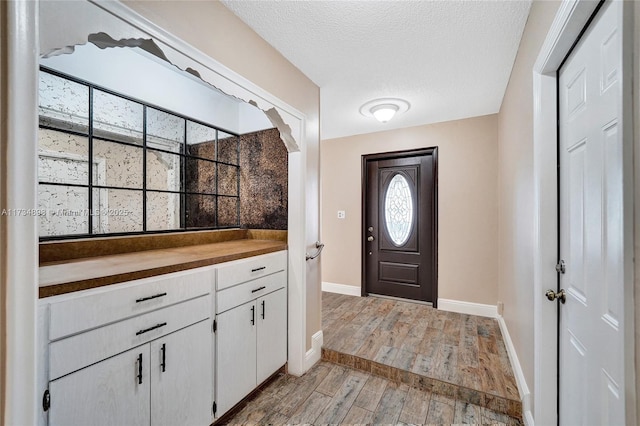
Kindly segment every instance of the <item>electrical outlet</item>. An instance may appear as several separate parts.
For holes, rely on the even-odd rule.
[[[346,215],[346,212],[341,210],[339,211],[337,211],[337,215],[338,219],[345,219]]]

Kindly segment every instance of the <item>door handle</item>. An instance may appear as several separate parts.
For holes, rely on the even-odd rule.
[[[142,367],[143,360],[143,356],[141,352],[138,356],[138,375],[137,373],[138,384],[142,384],[142,372],[143,366]]]
[[[321,253],[325,245],[319,241],[318,240],[315,244],[315,246],[317,250],[315,254],[311,255],[308,253],[305,254],[305,257],[306,261],[314,259],[318,257]]]
[[[557,292],[554,291],[550,289],[546,291],[545,295],[549,301],[552,301],[559,300],[563,305],[566,301],[566,293],[564,289],[562,289]]]
[[[252,316],[251,320],[251,324],[254,325],[255,325],[255,305],[251,307]]]
[[[265,302],[264,300],[260,303],[262,303],[262,319],[265,319]]]
[[[373,236],[369,236],[367,239],[367,241],[371,242],[374,241],[374,237]]]

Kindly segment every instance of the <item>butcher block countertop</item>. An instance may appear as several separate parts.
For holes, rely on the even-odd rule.
[[[170,235],[109,238],[98,241],[94,239],[68,242],[41,243],[40,252],[41,261],[39,271],[39,297],[41,298],[118,283],[201,267],[279,251],[287,249],[286,240],[286,231],[261,231],[236,230],[232,231],[207,231],[203,233],[193,232],[191,237],[184,234]],[[136,249],[127,252],[127,247]],[[89,254],[82,257],[83,251]]]

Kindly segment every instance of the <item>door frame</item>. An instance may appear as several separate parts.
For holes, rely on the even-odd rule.
[[[534,227],[533,231],[534,281],[534,413],[530,395],[525,391],[522,405],[526,424],[556,424],[558,420],[557,411],[548,408],[557,406],[558,390],[557,374],[558,343],[556,333],[558,326],[557,304],[548,302],[544,295],[545,289],[556,287],[558,278],[555,266],[558,260],[558,194],[557,151],[558,133],[557,110],[557,72],[562,62],[573,46],[600,2],[585,0],[570,0],[562,3],[548,32],[533,68],[534,136]],[[624,90],[623,95],[623,147],[625,164],[623,165],[625,234],[624,326],[625,330],[624,373],[632,386],[627,385],[625,391],[626,419],[629,424],[636,424],[634,348],[634,339],[633,216],[634,191],[633,172],[633,101],[630,90]],[[624,1],[622,86],[631,88],[633,48],[633,4]]]
[[[365,298],[368,294],[366,287],[366,248],[365,239],[366,213],[367,183],[367,162],[386,159],[395,159],[409,157],[432,155],[434,159],[434,174],[435,178],[434,185],[434,226],[433,239],[432,243],[435,248],[433,262],[434,260],[433,280],[435,283],[435,287],[433,291],[433,307],[437,309],[438,293],[438,188],[438,146],[424,148],[362,155],[361,166],[361,268],[361,296]]]

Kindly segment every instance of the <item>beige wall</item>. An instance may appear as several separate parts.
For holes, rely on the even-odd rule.
[[[550,2],[533,2],[507,89],[498,117],[499,193],[499,221],[500,225],[499,244],[499,298],[504,304],[504,316],[528,385],[532,394],[534,383],[534,324],[533,301],[533,189],[533,101],[532,72],[534,63],[560,3]]]
[[[439,298],[451,299],[495,305],[498,299],[497,282],[498,221],[497,174],[497,115],[490,115],[475,118],[322,141],[321,160],[322,240],[327,245],[323,253],[322,274],[323,281],[361,287],[361,163],[362,155],[375,153],[438,146],[438,274]],[[337,219],[337,210],[346,210],[346,219]]]
[[[203,52],[305,114],[307,123],[305,134],[307,145],[306,217],[308,222],[306,240],[309,245],[319,238],[318,202],[319,118],[319,88],[272,47],[218,1],[125,1],[127,5],[150,20]],[[314,265],[308,265],[307,280],[307,348],[311,348],[311,336],[321,328],[320,314],[320,276]]]
[[[287,103],[310,115],[310,121],[317,121],[319,102],[319,88],[271,46],[218,1],[129,1],[123,2],[156,24],[187,42]]]
[[[634,160],[636,173],[634,182],[635,186],[634,194],[635,200],[634,222],[635,230],[635,243],[634,247],[636,260],[640,251],[640,175],[637,171],[640,165],[640,121],[638,113],[640,110],[640,85],[634,83],[634,131]],[[635,289],[634,293],[635,307],[635,327],[634,334],[635,340],[636,408],[636,418],[640,420],[640,261],[635,260]],[[634,3],[634,38],[635,42],[634,49],[635,54],[633,64],[634,68],[633,77],[636,83],[640,81],[640,41],[640,7]]]

